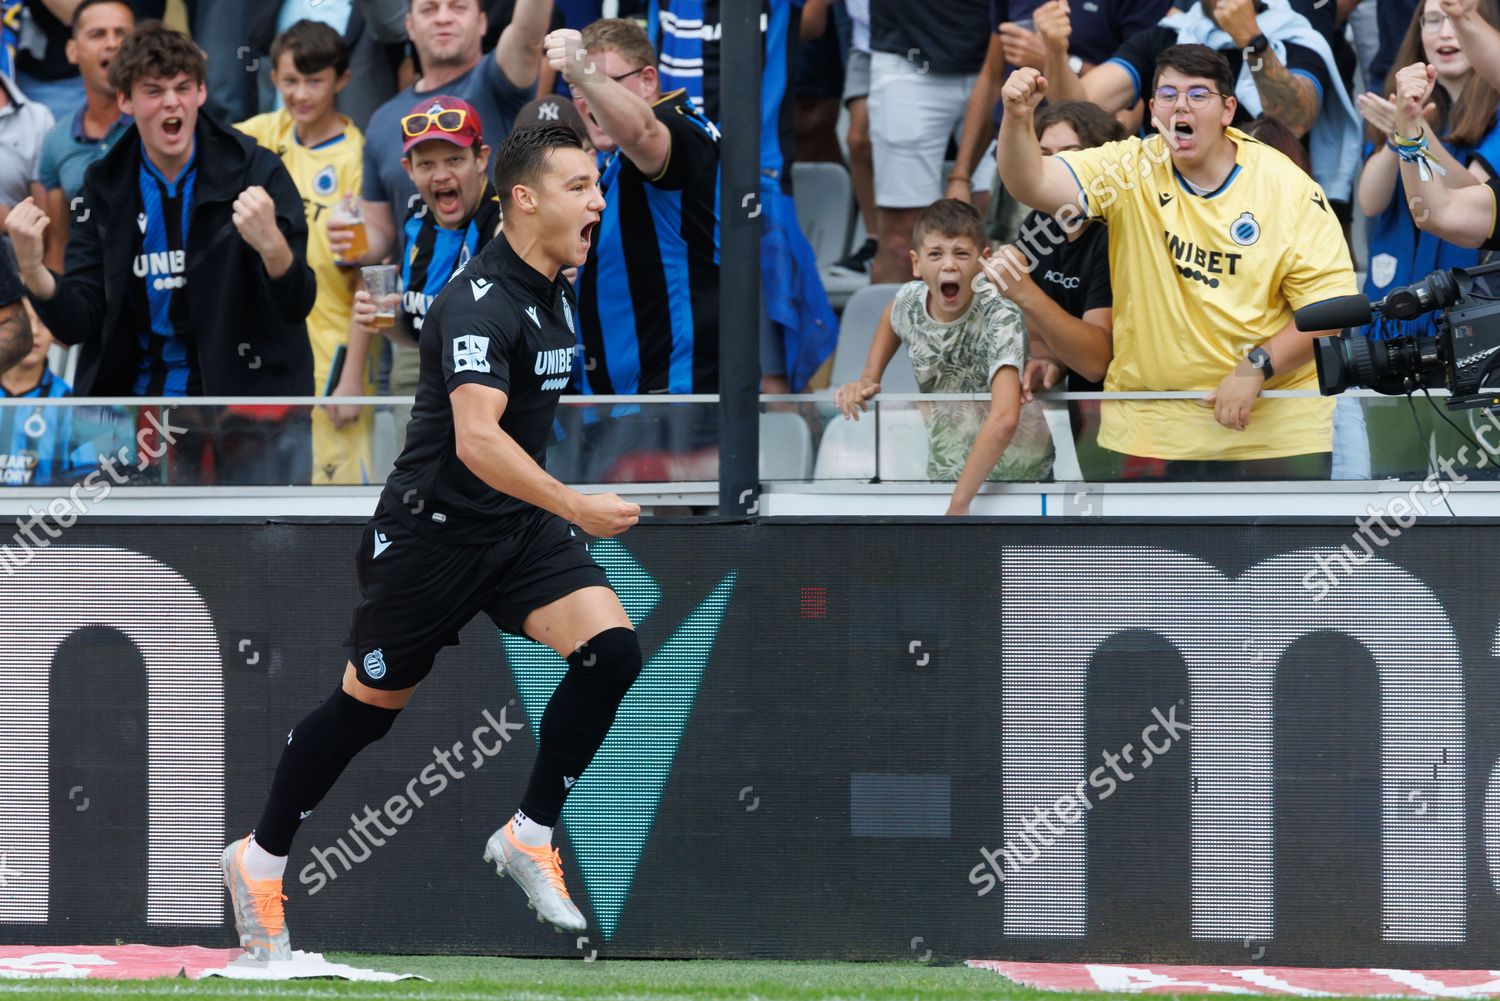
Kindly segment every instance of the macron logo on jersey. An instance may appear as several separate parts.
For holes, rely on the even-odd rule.
[[[384,533],[377,531],[374,536],[372,559],[376,559],[387,549],[393,544]]]
[[[540,329],[540,324],[538,312],[534,304],[527,307],[525,311],[526,313],[531,319],[538,329]]]
[[[471,288],[474,300],[478,301],[483,298],[492,287],[494,283],[478,278],[470,280]],[[463,269],[461,264],[459,270]]]
[[[490,338],[477,335],[463,335],[454,339],[453,348],[454,374],[466,371],[489,373],[491,369],[487,355]]]

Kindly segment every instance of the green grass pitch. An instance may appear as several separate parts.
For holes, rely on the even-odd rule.
[[[418,1001],[559,1001],[576,998],[597,1001],[707,1001],[712,998],[751,1001],[1011,1001],[1015,999],[1119,998],[1123,995],[1068,995],[1019,987],[991,972],[958,966],[931,966],[915,963],[873,963],[746,961],[527,960],[485,957],[426,957],[329,954],[328,959],[366,968],[420,974],[433,982],[407,981],[388,984],[309,980],[281,983],[185,979],[146,981],[0,980],[0,995],[52,998],[106,998],[139,1001],[210,998],[403,999]]]

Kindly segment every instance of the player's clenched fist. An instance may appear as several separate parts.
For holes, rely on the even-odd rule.
[[[1046,81],[1039,70],[1028,67],[1024,67],[1013,72],[1002,87],[1001,96],[1005,106],[1006,114],[1030,115],[1046,96]]]
[[[584,495],[573,520],[577,526],[596,538],[612,537],[625,531],[638,523],[641,509],[639,505],[625,500],[614,493]]]
[[[1395,99],[1397,132],[1409,138],[1415,138],[1420,131],[1423,113],[1436,82],[1436,67],[1418,62],[1398,70],[1396,78],[1396,94]]]
[[[6,229],[11,239],[20,274],[24,276],[42,266],[44,251],[44,232],[49,222],[48,216],[34,201],[30,196],[13,206],[6,220]]]
[[[559,29],[548,34],[543,41],[545,55],[551,68],[561,73],[568,83],[582,82],[597,72],[594,62],[582,45],[580,32],[573,29]]]

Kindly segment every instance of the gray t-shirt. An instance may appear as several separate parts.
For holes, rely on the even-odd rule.
[[[399,242],[404,238],[401,225],[417,194],[401,163],[404,139],[400,122],[424,98],[447,95],[465,100],[479,113],[485,143],[494,149],[511,130],[517,113],[533,96],[535,87],[518,88],[508,79],[491,51],[484,54],[479,63],[463,75],[437,88],[419,91],[414,84],[401,91],[372,114],[364,131],[365,136],[362,196],[367,201],[388,202],[396,228],[397,252],[404,251]]]
[[[891,314],[893,330],[906,347],[920,391],[928,393],[989,393],[990,383],[998,369],[1009,366],[1022,373],[1026,359],[1026,334],[1023,315],[1016,305],[988,288],[974,296],[967,311],[947,324],[934,319],[927,310],[927,286],[920,280],[904,284],[897,292]],[[937,481],[956,481],[964,468],[975,438],[988,413],[988,404],[939,401],[921,405],[929,433],[928,478]],[[1023,405],[1016,433],[987,479],[1031,481],[1050,479],[1054,452],[1041,403]]]
[[[31,182],[38,180],[41,151],[44,137],[54,124],[54,116],[44,103],[25,98],[9,78],[0,77],[10,102],[0,111],[0,203],[13,206],[29,195]]]

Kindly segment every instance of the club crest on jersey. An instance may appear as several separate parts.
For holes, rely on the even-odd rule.
[[[1245,211],[1230,226],[1230,235],[1233,242],[1240,246],[1248,247],[1256,242],[1261,234],[1260,224],[1255,219],[1252,213]]]
[[[1370,278],[1373,285],[1378,288],[1383,288],[1391,283],[1395,277],[1398,263],[1397,257],[1383,253],[1374,255],[1370,260]]]
[[[491,369],[487,356],[489,337],[477,335],[462,335],[454,339],[453,346],[454,373],[469,371],[488,373]]]
[[[570,333],[576,333],[573,316],[572,312],[566,297],[564,297],[562,303],[565,320]]]
[[[312,186],[315,194],[326,197],[334,193],[337,186],[337,178],[335,168],[331,165],[327,165],[313,177]]]

